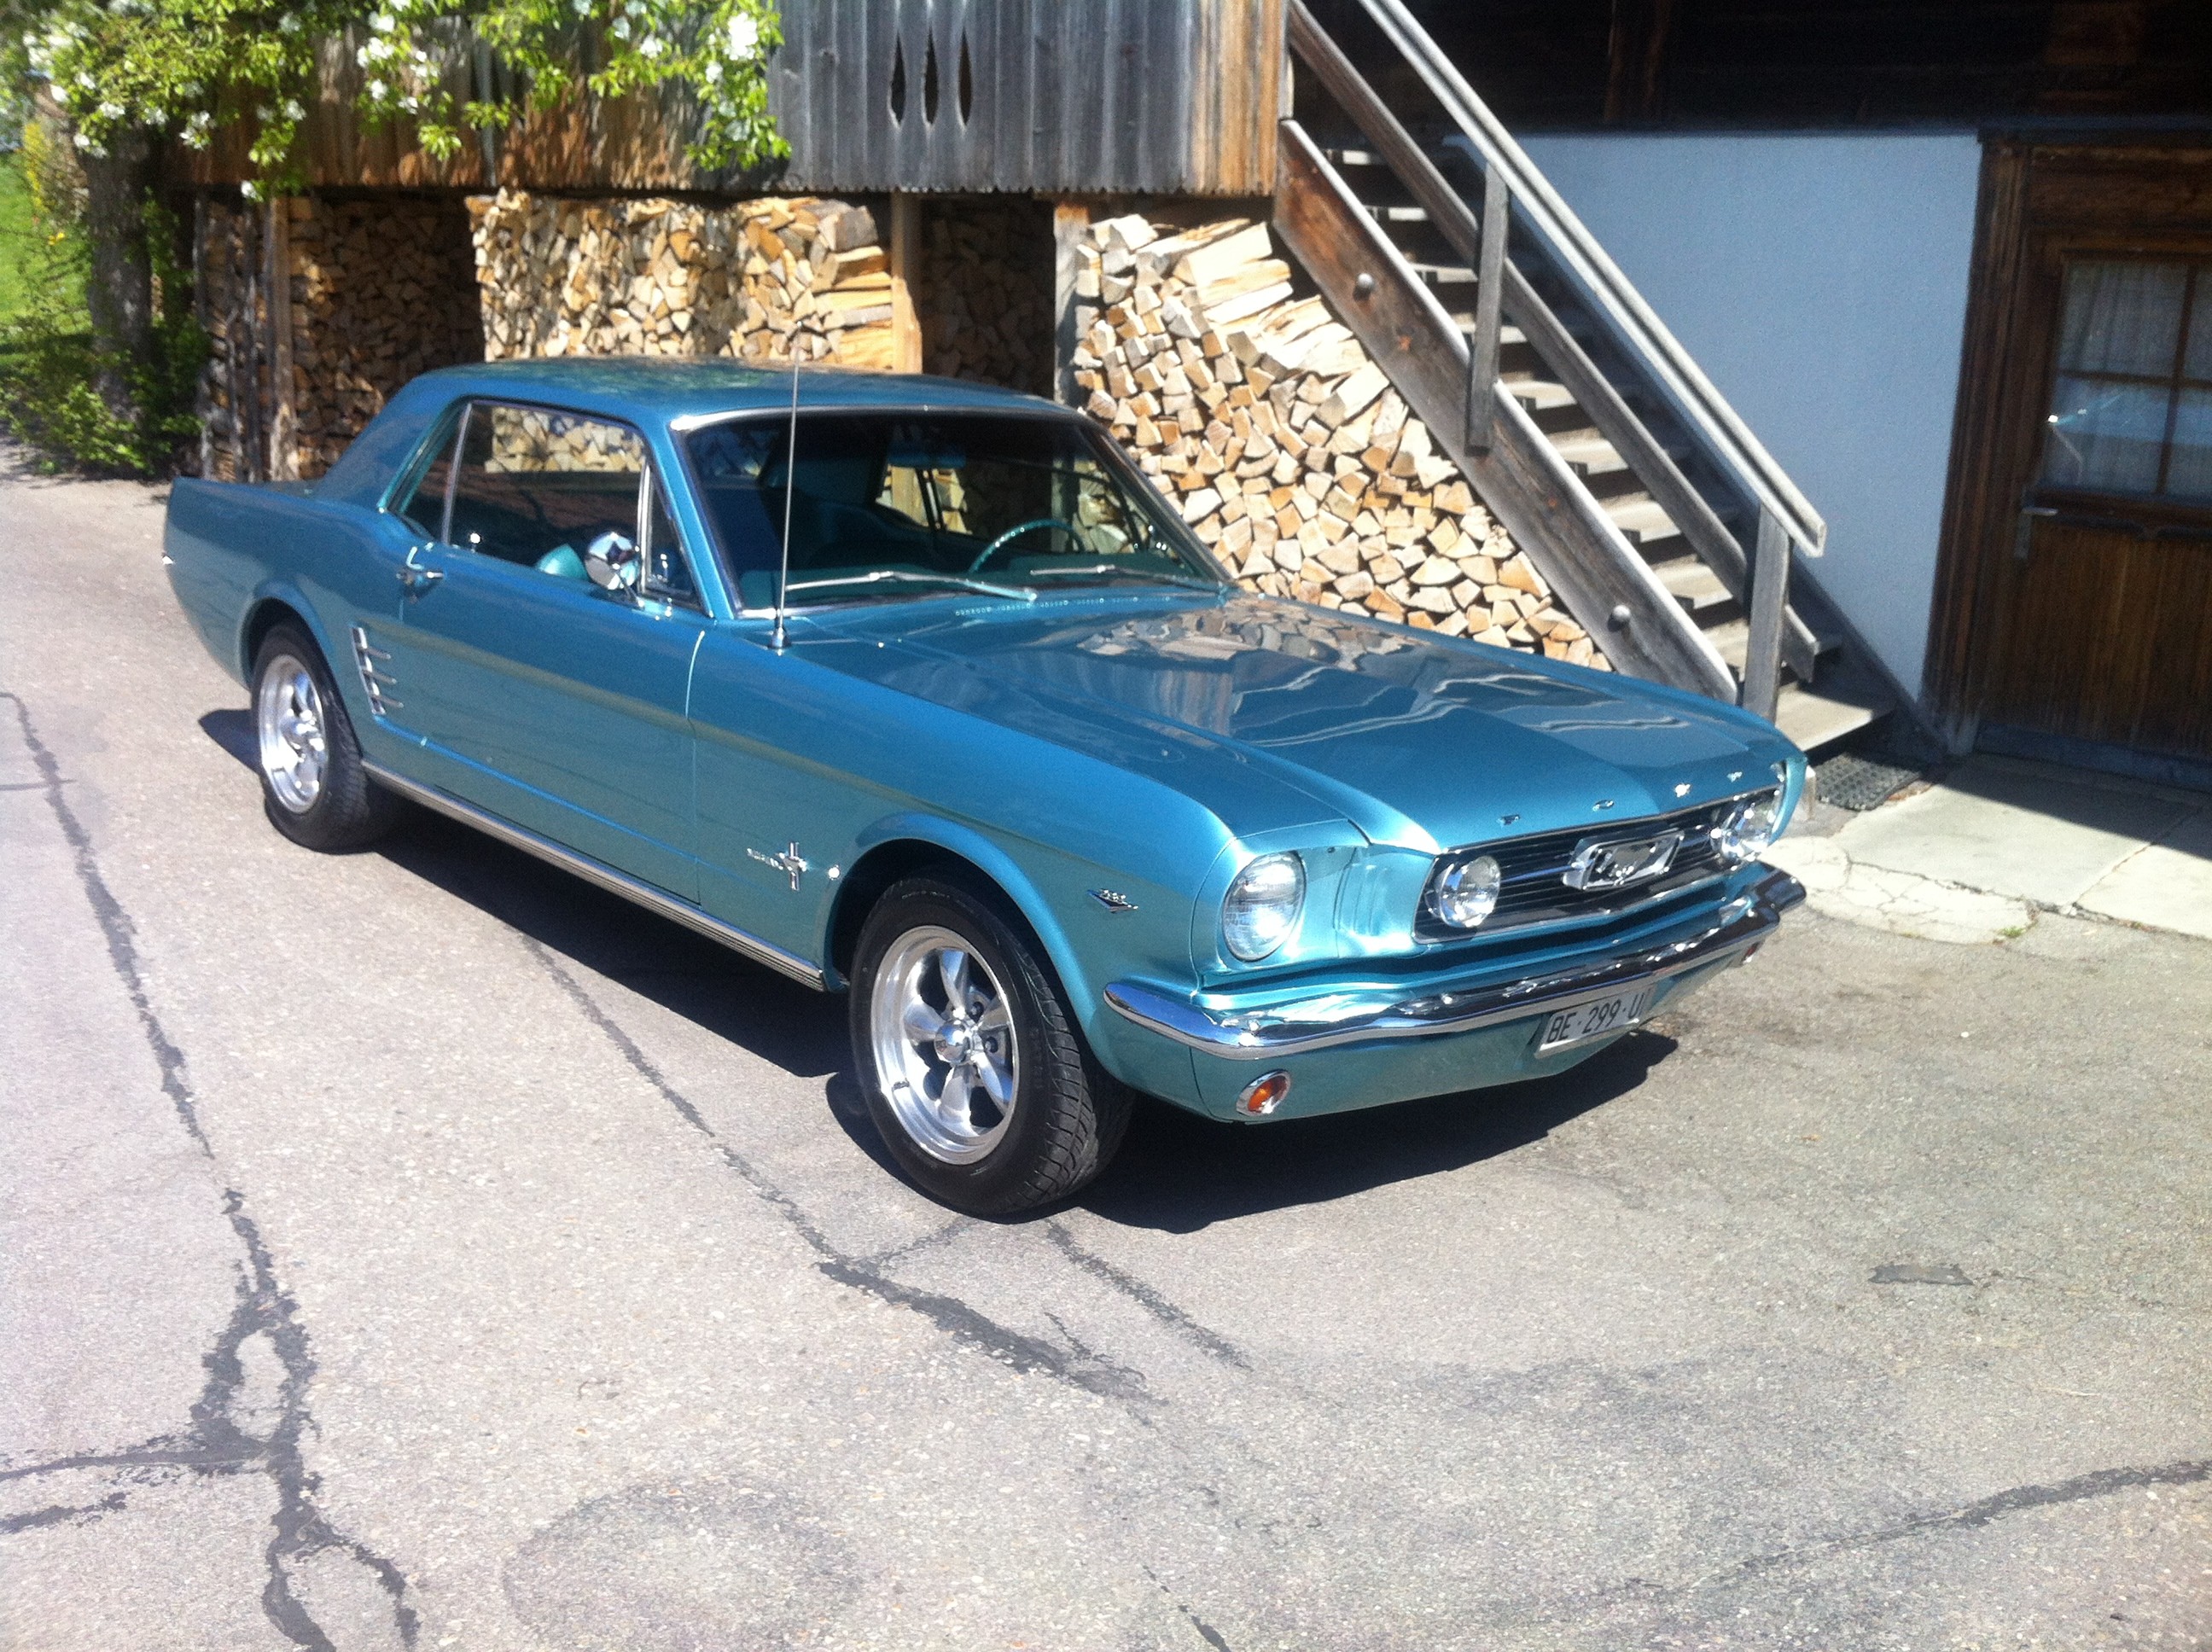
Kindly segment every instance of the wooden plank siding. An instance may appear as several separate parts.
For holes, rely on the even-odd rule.
[[[769,107],[792,152],[787,161],[755,173],[703,173],[683,155],[693,110],[688,94],[672,90],[606,101],[587,98],[527,117],[514,130],[441,162],[422,152],[406,127],[368,129],[353,111],[361,76],[350,41],[333,41],[325,55],[324,87],[301,134],[310,187],[519,188],[588,191],[1147,193],[1250,197],[1273,190],[1282,81],[1284,0],[783,0],[784,44],[769,63]],[[219,185],[244,180],[251,134],[234,129],[185,162],[189,183]],[[448,81],[466,97],[510,89],[467,41],[451,52]]]

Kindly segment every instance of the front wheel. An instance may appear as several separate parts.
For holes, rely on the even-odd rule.
[[[948,879],[915,878],[893,886],[870,913],[859,939],[849,995],[854,1064],[877,1127],[906,1172],[934,1199],[974,1215],[1007,1215],[1060,1200],[1093,1179],[1112,1157],[1127,1123],[1133,1098],[1091,1055],[1062,994],[1034,944],[994,902]]]
[[[252,677],[257,762],[267,816],[284,835],[306,847],[327,853],[363,848],[384,835],[397,817],[398,801],[368,778],[348,714],[315,643],[295,625],[283,623],[272,628],[258,649]]]

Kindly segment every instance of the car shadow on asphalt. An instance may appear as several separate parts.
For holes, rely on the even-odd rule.
[[[537,943],[802,1078],[842,1078],[847,1048],[842,1004],[741,957],[715,942],[457,823],[417,810],[378,851],[394,864],[452,895],[484,910]]]
[[[1141,1101],[1121,1151],[1106,1174],[1076,1200],[1078,1206],[1110,1222],[1173,1232],[1191,1232],[1223,1220],[1334,1200],[1468,1166],[1541,1139],[1554,1128],[1632,1092],[1677,1047],[1674,1040],[1648,1028],[1632,1034],[1565,1073],[1519,1084],[1318,1117],[1257,1125],[1217,1123],[1164,1102]]]
[[[224,708],[206,713],[198,719],[198,726],[207,738],[248,770],[258,775],[255,735],[251,712],[238,708]]]
[[[1523,1084],[1310,1119],[1254,1126],[1219,1123],[1149,1098],[1140,1099],[1123,1147],[1107,1173],[1072,1203],[1109,1222],[1188,1233],[1222,1220],[1343,1198],[1382,1186],[1462,1168],[1538,1140],[1562,1124],[1631,1093],[1676,1046],[1673,1039],[1645,1028],[1565,1073]],[[742,958],[716,943],[465,826],[419,809],[378,852],[411,874],[499,919],[533,941],[800,1078],[823,1079],[829,1114],[857,1147],[891,1175],[900,1172],[878,1135],[852,1073],[842,1004]],[[251,719],[244,710],[217,710],[198,720],[208,738],[249,768],[254,767]]]
[[[1557,1127],[1633,1090],[1676,1044],[1649,1029],[1632,1035],[1565,1073],[1529,1083],[1316,1118],[1255,1126],[1223,1124],[1150,1099],[1140,1101],[1123,1147],[1106,1175],[1073,1201],[1106,1221],[1186,1233],[1233,1218],[1333,1200],[1385,1185],[1462,1168],[1540,1139]],[[462,825],[420,811],[379,851],[398,866],[496,917],[540,944],[799,1078],[823,1080],[826,1107],[839,1129],[890,1175],[900,1172],[879,1139],[851,1072],[843,1005],[740,957],[715,943]]]

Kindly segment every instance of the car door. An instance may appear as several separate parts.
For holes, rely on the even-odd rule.
[[[479,399],[463,410],[449,456],[432,461],[401,515],[438,526],[412,554],[385,671],[391,720],[422,742],[418,776],[514,822],[689,901],[697,897],[693,838],[693,743],[687,720],[690,671],[707,623],[690,561],[640,433],[623,424],[556,409]],[[643,554],[635,586],[603,590],[586,575],[585,557],[602,535],[613,533]]]

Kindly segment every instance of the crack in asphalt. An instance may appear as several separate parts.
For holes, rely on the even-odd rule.
[[[191,1409],[191,1428],[118,1453],[74,1455],[0,1472],[0,1480],[14,1480],[81,1467],[186,1467],[203,1473],[265,1473],[278,1493],[262,1599],[264,1615],[290,1642],[314,1652],[337,1652],[293,1587],[292,1567],[321,1552],[339,1551],[368,1569],[391,1600],[394,1624],[405,1647],[416,1645],[418,1617],[405,1598],[406,1581],[394,1563],[337,1530],[313,1502],[319,1481],[306,1468],[301,1441],[313,1424],[307,1397],[316,1369],[295,1299],[278,1283],[272,1259],[238,1188],[224,1187],[223,1213],[246,1257],[232,1316],[204,1362],[208,1379]],[[113,972],[130,1001],[158,1068],[161,1085],[188,1134],[212,1164],[217,1157],[202,1125],[185,1057],[152,1006],[133,921],[105,879],[88,833],[66,802],[58,762],[39,737],[24,700],[2,689],[0,697],[10,701],[51,810],[71,852],[76,875],[101,930]],[[235,1416],[247,1383],[242,1349],[254,1336],[265,1336],[282,1370],[276,1423],[265,1436],[251,1433]],[[46,1525],[43,1510],[21,1519]]]
[[[2009,1488],[1954,1509],[1920,1515],[1874,1531],[1826,1539],[1746,1558],[1700,1577],[1685,1587],[1689,1590],[1759,1574],[1822,1555],[1869,1548],[1933,1532],[1979,1527],[2012,1513],[2106,1497],[2123,1491],[2160,1485],[2197,1484],[2212,1478],[2212,1461],[2183,1461],[2163,1465],[2098,1470],[2049,1485],[2033,1484]]]
[[[0,1535],[11,1534],[43,1527],[72,1521],[91,1524],[106,1513],[118,1511],[125,1506],[128,1493],[117,1491],[94,1503],[81,1505],[55,1505],[0,1519]]]
[[[2021,1511],[2091,1500],[2133,1489],[2197,1484],[2212,1479],[2212,1460],[2185,1460],[2161,1465],[2092,1471],[2059,1482],[2014,1486],[1961,1505],[1911,1515],[1886,1527],[1813,1540],[1742,1558],[1680,1582],[1638,1576],[1580,1590],[1525,1600],[1487,1615],[1494,1627],[1589,1616],[1632,1602],[1672,1603],[1704,1591],[1729,1588],[1792,1565],[1833,1555],[1866,1551],[1901,1540],[1947,1531],[1978,1528]]]
[[[696,1105],[672,1084],[632,1037],[543,944],[510,924],[521,943],[593,1026],[610,1040],[631,1068],[655,1089],[686,1123],[705,1138],[725,1163],[786,1221],[817,1256],[817,1270],[833,1280],[921,1315],[959,1343],[1021,1373],[1042,1375],[1103,1397],[1125,1401],[1153,1402],[1141,1373],[1108,1361],[1073,1339],[1066,1349],[1000,1324],[957,1297],[911,1287],[880,1273],[875,1262],[840,1250],[792,1196],[774,1183],[709,1124]]]
[[[1079,1267],[1131,1299],[1165,1327],[1184,1338],[1206,1354],[1240,1370],[1251,1370],[1250,1361],[1241,1351],[1148,1284],[1083,1248],[1061,1223],[1055,1221],[1047,1224],[1047,1234],[1057,1248]]]
[[[1139,1567],[1145,1576],[1152,1582],[1188,1623],[1206,1646],[1215,1652],[1234,1652],[1231,1644],[1220,1631],[1204,1619],[1187,1603],[1174,1593],[1151,1567],[1147,1565]]]

